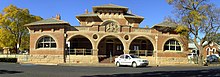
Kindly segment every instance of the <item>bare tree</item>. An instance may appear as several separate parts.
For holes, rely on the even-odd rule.
[[[208,1],[206,0],[167,0],[168,4],[173,5],[175,9],[175,13],[177,17],[181,23],[183,25],[187,26],[189,30],[189,35],[193,40],[193,41],[198,49],[199,49],[200,53],[199,52],[199,57],[198,62],[199,60],[199,65],[203,65],[204,59],[203,51],[204,47],[204,42],[210,42],[214,40],[213,37],[214,36],[219,32],[220,24],[220,9],[215,7],[214,4],[208,3]]]

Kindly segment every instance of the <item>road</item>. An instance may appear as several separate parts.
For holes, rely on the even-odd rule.
[[[68,66],[42,65],[25,64],[7,63],[0,63],[0,77],[147,77],[145,76],[152,77],[158,76],[163,77],[188,77],[193,76],[191,77],[200,76],[205,77],[212,76],[210,77],[216,76],[220,76],[220,67],[215,66],[211,67],[204,67],[192,66],[188,67],[184,66],[171,66],[151,67],[141,67],[137,68],[127,67],[103,67],[83,66]]]

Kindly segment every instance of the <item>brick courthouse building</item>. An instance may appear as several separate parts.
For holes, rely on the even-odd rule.
[[[26,25],[30,32],[30,57],[28,61],[32,63],[109,63],[113,62],[115,57],[120,55],[124,53],[129,53],[138,55],[142,58],[147,58],[150,62],[150,64],[158,63],[161,64],[171,63],[178,64],[186,63],[188,58],[186,58],[188,51],[188,41],[180,37],[181,36],[174,31],[176,25],[167,21],[154,25],[152,28],[140,28],[139,25],[144,19],[143,17],[134,14],[128,11],[127,7],[110,4],[106,4],[108,5],[94,6],[92,7],[93,11],[88,13],[87,9],[84,14],[78,15],[76,17],[80,24],[80,26],[71,26],[68,22],[62,21],[60,16],[58,15],[54,18],[44,20],[31,23]]]

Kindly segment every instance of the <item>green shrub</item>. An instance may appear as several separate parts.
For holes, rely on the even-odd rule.
[[[17,62],[17,58],[0,58],[0,62],[9,62],[16,63]]]

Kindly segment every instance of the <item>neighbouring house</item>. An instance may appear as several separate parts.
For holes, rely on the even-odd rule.
[[[29,29],[30,35],[30,51],[29,62],[34,63],[110,63],[114,62],[114,58],[124,53],[129,54],[129,53],[138,55],[149,60],[151,64],[182,64],[187,63],[188,45],[188,40],[182,37],[174,31],[177,25],[168,21],[164,21],[161,23],[155,25],[151,28],[140,28],[139,25],[144,19],[144,17],[136,15],[130,12],[128,12],[129,8],[127,7],[111,4],[105,4],[107,5],[94,6],[92,7],[93,11],[89,12],[87,9],[84,14],[78,15],[76,17],[80,24],[79,26],[74,26],[65,21],[61,20],[61,16],[57,14],[56,18],[52,18],[27,24],[25,25]]]
[[[190,53],[194,53],[198,55],[199,55],[199,50],[194,43],[194,42],[189,40],[188,47],[188,49]]]
[[[220,45],[216,44],[218,43],[212,42],[206,45],[205,46],[203,50],[203,55],[206,57],[210,55],[217,54],[219,55],[220,53]],[[218,57],[219,57],[219,56],[218,55]]]

